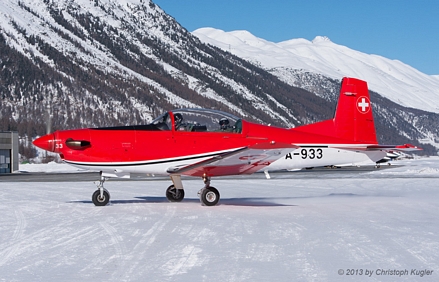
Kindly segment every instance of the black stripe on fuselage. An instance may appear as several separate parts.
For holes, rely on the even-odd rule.
[[[133,163],[128,164],[126,163],[118,163],[120,164],[114,163],[101,163],[97,164],[91,163],[80,163],[69,161],[64,160],[64,162],[70,164],[86,166],[101,166],[110,167],[131,166],[135,166],[150,165],[163,164],[172,162],[183,161],[192,160],[200,158],[213,157],[221,154],[217,153],[215,154],[210,154],[206,155],[189,157],[177,159],[151,162]]]
[[[140,130],[147,131],[160,131],[163,129],[157,128],[157,126],[153,124],[149,124],[147,125],[142,125],[124,126],[107,127],[93,128],[89,128],[92,130],[106,130],[110,131],[115,130],[131,130],[135,131],[137,130],[142,131]]]

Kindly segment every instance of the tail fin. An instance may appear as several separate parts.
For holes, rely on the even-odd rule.
[[[370,98],[366,82],[355,78],[343,78],[341,86],[340,94],[335,114],[333,119],[320,122],[295,128],[295,130],[334,137],[359,143],[370,144],[377,144],[376,134]]]

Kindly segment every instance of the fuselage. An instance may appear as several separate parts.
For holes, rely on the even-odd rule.
[[[332,145],[343,145],[350,144],[354,146],[365,145],[337,138],[276,127],[262,125],[240,120],[239,130],[221,131],[209,131],[205,130],[199,131],[176,130],[173,119],[165,130],[155,128],[151,126],[134,126],[57,131],[43,137],[36,141],[36,145],[60,154],[61,158],[67,163],[82,168],[99,171],[109,175],[122,176],[132,173],[146,173],[167,175],[169,167],[177,167],[200,162],[218,154],[266,142],[293,144],[302,146],[269,165],[267,170],[290,169],[317,166],[333,165],[353,162],[352,152],[342,154],[341,150],[328,148]],[[204,125],[197,126],[204,129]],[[46,145],[41,145],[44,141]]]

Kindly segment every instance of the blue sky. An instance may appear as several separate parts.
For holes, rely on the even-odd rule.
[[[397,59],[427,74],[433,75],[439,75],[439,0],[379,0],[357,1],[337,0],[333,1],[325,0],[178,0],[152,0],[189,31],[204,27],[212,27],[227,31],[238,30],[246,30],[257,36],[273,42],[278,42],[295,38],[304,38],[310,40],[319,35],[329,37],[333,42],[365,53],[381,55],[390,59]]]

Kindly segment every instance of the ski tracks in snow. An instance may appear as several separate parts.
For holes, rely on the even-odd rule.
[[[141,236],[138,241],[125,256],[120,268],[120,272],[115,273],[112,277],[114,281],[140,279],[144,272],[149,273],[157,271],[155,268],[155,263],[151,261],[151,257],[154,257],[157,253],[154,244],[157,240],[163,240],[160,238],[166,238],[168,235],[162,232],[167,228],[168,223],[174,218],[176,211],[176,207],[173,205],[169,205],[161,218],[158,220],[144,233],[142,229],[138,229],[133,232],[134,240]],[[150,222],[146,219],[145,225]]]
[[[16,219],[16,226],[13,234],[11,239],[9,240],[9,244],[0,244],[0,267],[7,263],[11,257],[14,257],[17,252],[19,248],[20,241],[23,236],[26,225],[26,219],[22,211],[17,207],[14,212]]]

